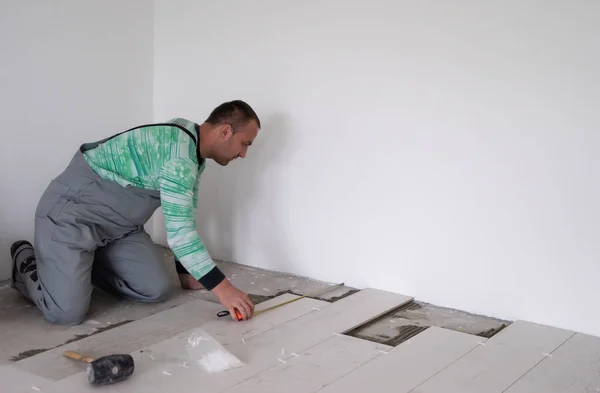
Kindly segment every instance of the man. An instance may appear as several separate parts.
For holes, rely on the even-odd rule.
[[[35,214],[34,247],[26,240],[16,241],[11,248],[13,263],[13,287],[38,306],[47,321],[58,324],[71,325],[82,323],[88,310],[93,285],[111,293],[139,302],[162,302],[171,294],[171,282],[162,258],[143,226],[159,206],[163,208],[169,246],[173,251],[181,285],[184,289],[205,288],[212,291],[235,319],[235,308],[247,319],[253,315],[254,306],[247,295],[232,285],[213,262],[197,232],[195,225],[199,179],[209,158],[224,166],[236,158],[244,157],[261,127],[258,117],[251,107],[243,101],[231,101],[217,106],[202,125],[178,117],[166,123],[143,125],[120,133],[100,141],[81,145],[68,166],[59,176],[52,180],[39,201]]]

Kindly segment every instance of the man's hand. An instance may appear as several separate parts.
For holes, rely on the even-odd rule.
[[[254,305],[247,295],[235,287],[225,278],[220,284],[215,287],[212,291],[218,298],[222,305],[226,307],[231,315],[232,319],[237,320],[235,309],[239,310],[243,319],[248,319],[254,314]]]

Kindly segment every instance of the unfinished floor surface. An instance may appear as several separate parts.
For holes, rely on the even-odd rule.
[[[140,332],[133,342],[129,337],[116,338],[113,345],[123,344],[126,348],[137,341],[156,342],[184,330],[189,326],[184,323],[198,323],[191,316],[180,324],[172,324],[166,316],[171,313],[161,313],[175,307],[184,305],[198,299],[218,304],[216,297],[208,291],[202,290],[196,291],[182,290],[179,286],[172,252],[166,248],[157,246],[164,257],[164,261],[172,277],[175,292],[167,302],[155,304],[142,304],[114,297],[99,290],[93,290],[90,312],[83,324],[74,326],[60,326],[46,323],[38,310],[11,287],[8,282],[0,283],[0,365],[21,361],[69,343],[94,335],[158,314],[155,329],[151,332]],[[419,329],[433,325],[470,333],[497,331],[509,323],[492,318],[456,311],[416,302],[409,303],[347,333],[352,336],[388,345],[396,345],[409,336],[405,328],[410,329],[409,333],[416,334],[415,326]],[[331,286],[331,284],[292,275],[264,270],[228,262],[216,261],[219,267],[237,287],[249,294],[250,298],[257,304],[282,294],[305,295]],[[315,299],[333,303],[353,293],[358,289],[345,286],[322,293]],[[151,339],[146,336],[155,331],[160,332]]]
[[[369,341],[339,335],[343,332],[393,309],[412,299],[409,297],[382,291],[365,289],[333,303],[312,299],[303,299],[258,315],[249,321],[235,322],[228,318],[217,318],[214,304],[201,299],[189,303],[197,313],[204,315],[196,323],[244,363],[244,367],[217,374],[207,373],[190,359],[186,350],[187,339],[196,327],[150,345],[140,345],[138,349],[130,352],[135,359],[136,369],[134,375],[127,380],[109,387],[111,392],[128,392],[133,391],[160,392],[201,383],[203,391],[226,391],[230,389],[246,389],[244,384],[254,385],[258,383],[255,377],[264,374],[277,373],[275,366],[303,362],[306,371],[296,374],[298,391],[312,391],[344,375],[359,365],[386,352],[391,348]],[[44,375],[46,380],[55,380],[51,385],[43,387],[46,392],[97,391],[95,387],[89,385],[81,365],[60,356],[64,350],[72,350],[95,357],[106,354],[107,346],[99,347],[97,343],[101,335],[134,335],[139,329],[148,335],[145,325],[155,325],[147,321],[159,314],[141,320],[112,329],[12,364],[12,366],[36,376]],[[320,378],[306,379],[303,385],[300,378],[314,366],[309,359],[316,359],[325,356],[335,368]],[[190,312],[189,306],[180,306],[173,309],[174,313],[167,318],[176,324]],[[293,295],[286,294],[257,305],[258,310],[285,300]],[[287,378],[280,378],[269,391],[287,391],[284,385]],[[302,369],[293,367],[286,372],[294,373]],[[338,356],[347,360],[341,363],[336,360]],[[114,353],[117,348],[108,348],[108,353]],[[47,357],[44,361],[39,362],[37,357]]]
[[[9,282],[0,283],[0,359],[0,365],[6,364],[25,359],[71,342],[115,328],[199,299],[218,304],[216,297],[206,290],[183,290],[179,287],[171,250],[158,246],[164,256],[164,261],[171,275],[175,291],[172,297],[164,303],[152,304],[144,304],[118,298],[96,289],[93,292],[90,312],[83,324],[74,326],[63,326],[46,323],[38,310],[10,286]],[[217,261],[218,266],[236,286],[247,293],[255,303],[263,302],[283,293],[291,293],[302,295],[331,286],[330,284],[295,276],[262,270],[228,262]],[[354,288],[343,287],[325,293],[319,298],[327,301],[332,301],[352,293]],[[172,327],[164,334],[175,334],[177,326],[171,326],[167,320],[165,324]],[[139,339],[146,339],[142,334]]]
[[[600,338],[522,321],[510,323],[461,314],[459,318],[447,319],[448,310],[435,314],[428,305],[425,313],[415,308],[415,300],[409,296],[372,289],[342,288],[316,298],[304,298],[257,315],[249,321],[238,322],[216,316],[223,307],[206,291],[179,291],[169,303],[157,305],[140,305],[108,298],[96,302],[94,314],[81,326],[62,327],[45,323],[36,310],[17,299],[12,291],[3,288],[1,305],[3,309],[2,330],[0,376],[0,392],[135,392],[154,393],[172,391],[232,392],[319,392],[323,393],[372,391],[401,393],[466,392],[488,393],[599,392]],[[221,267],[236,284],[254,296],[259,311],[306,293],[332,285],[221,262]],[[130,353],[135,361],[135,372],[126,380],[110,386],[94,387],[88,383],[84,364],[63,357],[66,349],[94,357],[117,353]],[[189,356],[186,347],[189,337],[201,328],[242,362],[244,366],[219,373],[208,373]],[[383,338],[399,325],[407,326],[412,323],[418,327],[400,340]],[[16,307],[7,306],[6,299],[15,300]]]
[[[62,357],[62,351],[72,350],[98,357],[109,353],[128,352],[134,357],[136,368],[134,374],[126,380],[100,389],[109,392],[138,392],[153,393],[193,388],[205,392],[320,392],[324,393],[373,391],[401,393],[452,392],[600,392],[600,380],[597,376],[597,366],[600,361],[600,338],[518,320],[489,339],[432,325],[395,347],[350,336],[345,333],[413,300],[407,296],[371,289],[364,289],[333,303],[306,298],[258,315],[249,321],[238,322],[215,316],[219,305],[199,299],[157,314],[62,346],[0,368],[4,392],[98,392],[100,388],[89,385],[83,365]],[[243,366],[220,373],[208,373],[191,359],[186,349],[187,340],[198,328],[212,336],[225,348],[243,362]],[[169,320],[173,326],[186,319],[188,328],[166,338],[163,329],[158,328],[160,320]],[[259,304],[259,310],[296,297],[296,295],[284,294]],[[119,337],[131,337],[128,347],[110,346]]]

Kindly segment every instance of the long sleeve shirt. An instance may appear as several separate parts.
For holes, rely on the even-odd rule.
[[[214,263],[198,233],[196,225],[196,213],[198,202],[198,189],[200,177],[206,166],[206,161],[199,157],[199,150],[197,146],[199,139],[199,125],[186,119],[174,118],[165,123],[151,124],[134,128],[107,139],[94,148],[83,153],[86,161],[97,174],[105,179],[114,181],[124,186],[132,186],[159,191],[166,226],[167,242],[180,264],[207,289],[211,289],[223,280],[224,276]]]

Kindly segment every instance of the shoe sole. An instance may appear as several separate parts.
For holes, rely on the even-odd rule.
[[[11,257],[12,258],[14,259],[15,254],[19,247],[26,244],[32,247],[31,243],[30,242],[25,240],[20,240],[22,241],[17,241],[12,244],[10,249]]]

